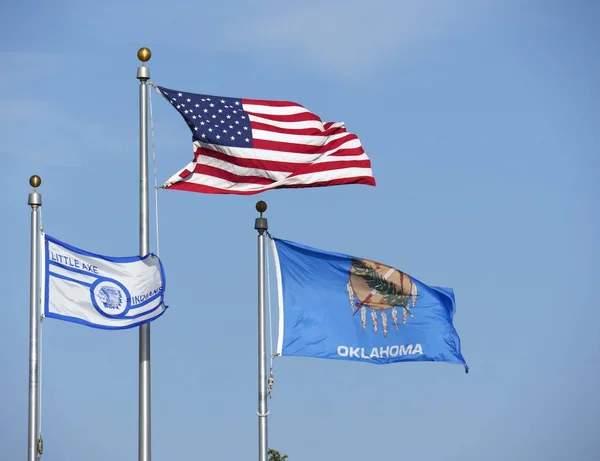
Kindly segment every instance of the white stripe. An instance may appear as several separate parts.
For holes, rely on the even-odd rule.
[[[278,299],[279,308],[278,313],[278,324],[277,355],[282,355],[283,338],[284,330],[284,305],[283,296],[282,279],[280,263],[276,245],[274,240],[271,237],[271,242],[276,271]]]
[[[358,148],[362,147],[359,139],[355,138],[349,140],[337,147],[318,154],[307,154],[275,151],[263,149],[243,148],[214,145],[195,141],[194,144],[194,151],[200,147],[213,150],[233,157],[256,160],[265,160],[296,163],[306,163],[311,162],[321,157],[332,155],[340,150]]]
[[[339,133],[329,136],[317,136],[307,135],[287,134],[262,130],[254,129],[252,131],[252,135],[254,139],[303,145],[318,146],[322,146],[342,138],[347,137],[354,139],[357,139],[356,135],[347,132]]]
[[[267,170],[263,169],[239,166],[228,162],[204,156],[198,156],[195,162],[190,165],[200,164],[199,165],[211,166],[241,176],[256,176],[273,180],[274,181],[284,180],[291,172]]]
[[[73,271],[53,264],[49,264],[49,268],[50,276],[54,274],[61,276],[67,277],[71,279],[83,282],[91,285],[93,283],[97,280],[97,277],[90,276]]]
[[[281,115],[293,115],[303,113],[311,113],[306,108],[299,106],[287,106],[279,107],[262,105],[248,104],[243,104],[244,111],[249,112],[256,114]]]
[[[284,180],[292,171],[280,171],[268,170],[257,168],[239,166],[228,162],[201,155],[196,158],[195,164],[209,166],[217,168],[242,176],[256,176],[270,179],[276,181]],[[314,164],[323,163],[328,163],[340,161],[349,161],[368,160],[366,153],[359,156],[347,156],[333,157],[329,156],[315,161]],[[300,168],[302,164],[298,164],[296,168]]]
[[[268,119],[253,115],[248,115],[251,122],[261,123],[280,128],[285,129],[317,129],[321,131],[325,131],[324,124],[318,121],[313,120],[307,121],[288,122],[278,121]],[[339,122],[331,125],[328,129],[341,128],[345,126],[344,122]]]
[[[152,310],[158,307],[162,302],[161,297],[157,295],[157,298],[150,302],[141,306],[135,306],[131,307],[125,316],[126,318],[141,314]]]
[[[177,182],[183,181],[189,183],[199,184],[223,190],[244,192],[269,190],[277,187],[289,185],[308,185],[313,183],[338,179],[347,179],[367,176],[372,177],[373,175],[370,168],[346,168],[305,174],[287,178],[268,185],[261,185],[245,183],[235,183],[220,178],[198,173],[194,173],[184,180],[179,179]]]

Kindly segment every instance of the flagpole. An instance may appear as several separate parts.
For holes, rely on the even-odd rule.
[[[147,82],[150,78],[150,72],[145,63],[151,58],[151,51],[145,47],[139,49],[137,55],[142,64],[137,70],[137,78],[140,82],[139,90],[140,128],[140,175],[139,222],[140,231],[139,244],[139,253],[141,257],[149,253],[149,204],[148,181],[148,133]],[[151,461],[151,380],[150,357],[150,323],[139,326],[139,401],[138,430],[138,461]]]
[[[28,195],[28,203],[31,207],[31,234],[30,277],[30,325],[29,348],[29,406],[28,429],[28,461],[37,461],[39,453],[38,448],[39,408],[39,391],[38,387],[39,371],[39,362],[38,358],[39,346],[39,322],[40,318],[39,305],[39,288],[38,284],[39,266],[39,239],[40,225],[39,208],[42,204],[42,196],[36,190],[41,184],[41,177],[34,175],[29,178],[29,184],[35,189]]]
[[[258,232],[258,400],[259,444],[258,457],[259,461],[267,461],[268,449],[267,418],[268,414],[267,405],[267,380],[266,371],[267,365],[266,342],[265,313],[265,284],[264,280],[265,272],[265,233],[268,229],[268,221],[261,215],[267,210],[267,204],[263,201],[256,202],[256,210],[260,213],[260,217],[256,218],[255,223],[255,228]]]

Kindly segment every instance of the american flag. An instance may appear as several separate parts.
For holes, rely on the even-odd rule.
[[[183,117],[193,134],[194,159],[165,183],[162,188],[214,194],[256,194],[270,189],[298,187],[316,187],[351,184],[375,185],[370,162],[357,135],[347,132],[343,122],[322,122],[320,118],[301,105],[293,102],[247,99],[196,94],[154,86]]]

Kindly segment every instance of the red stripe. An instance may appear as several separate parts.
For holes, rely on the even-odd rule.
[[[299,107],[306,108],[298,103],[287,101],[273,101],[269,100],[249,99],[242,99],[242,104],[246,104],[259,105],[274,107]]]
[[[316,163],[301,165],[290,177],[306,174],[327,171],[338,171],[350,168],[371,168],[370,160],[354,160],[352,161],[340,161]]]
[[[341,156],[358,156],[366,153],[362,147],[356,147],[354,148],[344,148],[332,153],[328,155],[332,157]]]
[[[257,139],[253,139],[253,148],[283,152],[310,154],[320,154],[336,148],[350,140],[358,139],[356,135],[349,133],[347,135],[321,146],[317,146],[304,144],[289,143],[277,141],[273,141]]]
[[[374,177],[370,176],[358,176],[360,177],[345,178],[333,179],[328,181],[324,181],[307,184],[281,186],[280,188],[294,188],[317,187],[322,187],[340,185],[360,184],[367,185],[375,186],[376,184]]]
[[[192,174],[192,172],[186,168],[179,173],[179,177],[183,179],[184,179]]]
[[[258,129],[273,132],[287,134],[307,135],[324,136],[332,136],[332,135],[346,132],[345,127],[336,127],[324,130],[325,131],[320,130],[317,128],[303,128],[297,129],[283,128],[263,123],[253,121],[251,124],[252,129]]]
[[[361,168],[371,168],[370,160],[352,160],[342,161],[324,162],[312,164],[308,163],[304,164],[300,163],[272,161],[233,157],[223,153],[203,148],[196,149],[196,156],[201,155],[237,166],[276,172],[288,172],[294,175],[312,172],[341,169],[354,167]],[[199,172],[197,168],[195,172]],[[200,165],[204,168],[206,166]]]
[[[202,174],[226,180],[235,183],[242,183],[262,185],[268,185],[274,182],[272,179],[256,176],[248,176],[238,175],[215,167],[198,164],[195,165],[195,173]]]
[[[205,148],[200,148],[195,151],[195,156],[201,155],[242,167],[262,169],[267,171],[288,172],[293,172],[298,167],[298,163],[263,160],[244,158],[234,157],[220,152]]]
[[[248,114],[270,120],[284,122],[290,122],[313,121],[317,121],[322,123],[322,121],[319,117],[314,114],[307,112],[296,114],[283,115],[265,114],[257,112],[246,111]]]
[[[165,186],[165,189],[170,190],[176,190],[200,193],[211,194],[249,195],[255,195],[265,191],[261,190],[257,191],[248,191],[226,190],[199,184],[184,182],[180,182],[169,186]],[[335,179],[328,181],[318,182],[310,184],[288,185],[275,187],[271,189],[274,189],[325,187],[332,186],[359,184],[373,186],[377,185],[376,184],[375,180],[371,175],[351,178]]]

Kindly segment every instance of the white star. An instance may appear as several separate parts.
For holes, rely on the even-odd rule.
[[[199,106],[199,104],[195,104],[195,107],[198,108]]]
[[[222,125],[223,124],[226,122],[223,120],[220,121]]]
[[[207,100],[203,98],[202,97],[201,101],[204,102]]]
[[[193,109],[189,109],[189,112],[192,113],[193,113]]]
[[[235,105],[239,105],[239,101],[237,101],[236,100]]]
[[[240,135],[243,133],[240,131],[238,131],[237,134]]]
[[[220,139],[220,135],[216,135],[216,139]]]
[[[244,130],[248,130],[248,127],[244,126],[243,128]]]
[[[238,122],[236,119],[235,124],[239,124],[239,120]]]
[[[231,115],[227,115],[227,118],[230,119],[231,117]]]
[[[194,130],[197,131],[198,129],[198,127],[194,127]]]
[[[210,107],[214,107],[214,104],[212,103],[211,102]]]
[[[178,109],[182,106],[179,105],[177,105],[176,108]]]
[[[241,118],[241,119],[245,119],[246,117],[242,115]]]
[[[229,128],[231,129],[234,127],[231,125],[229,125]]]
[[[227,133],[227,130],[225,129],[221,130],[224,132],[222,133]]]
[[[221,103],[223,103],[224,105],[225,102],[222,98]]]
[[[212,118],[216,118],[216,115],[214,114],[213,113]]]
[[[200,124],[203,125],[206,123],[203,121],[201,121]]]
[[[182,102],[181,107],[185,107],[185,103],[184,105]]]
[[[249,142],[249,138],[246,138],[245,141],[248,142]]]
[[[191,99],[189,98],[187,98],[187,102],[191,102]]]
[[[237,111],[235,110],[232,112],[235,114],[237,114]]]
[[[208,109],[204,109],[204,113],[207,113],[208,111]]]
[[[211,132],[213,131],[212,128],[209,128],[208,131]]]
[[[196,119],[197,117],[195,115],[191,118]]]
[[[178,96],[181,97],[182,95],[182,93],[178,93]]]
[[[231,140],[235,140],[235,137],[233,136],[231,136]]]
[[[201,138],[202,136],[202,138],[206,138],[206,134],[202,134]]]
[[[221,113],[224,111],[221,109],[219,109],[218,112]]]
[[[211,101],[211,99],[207,97],[206,99],[207,101]]]
[[[185,110],[184,113],[187,114],[188,112],[188,110]]]

